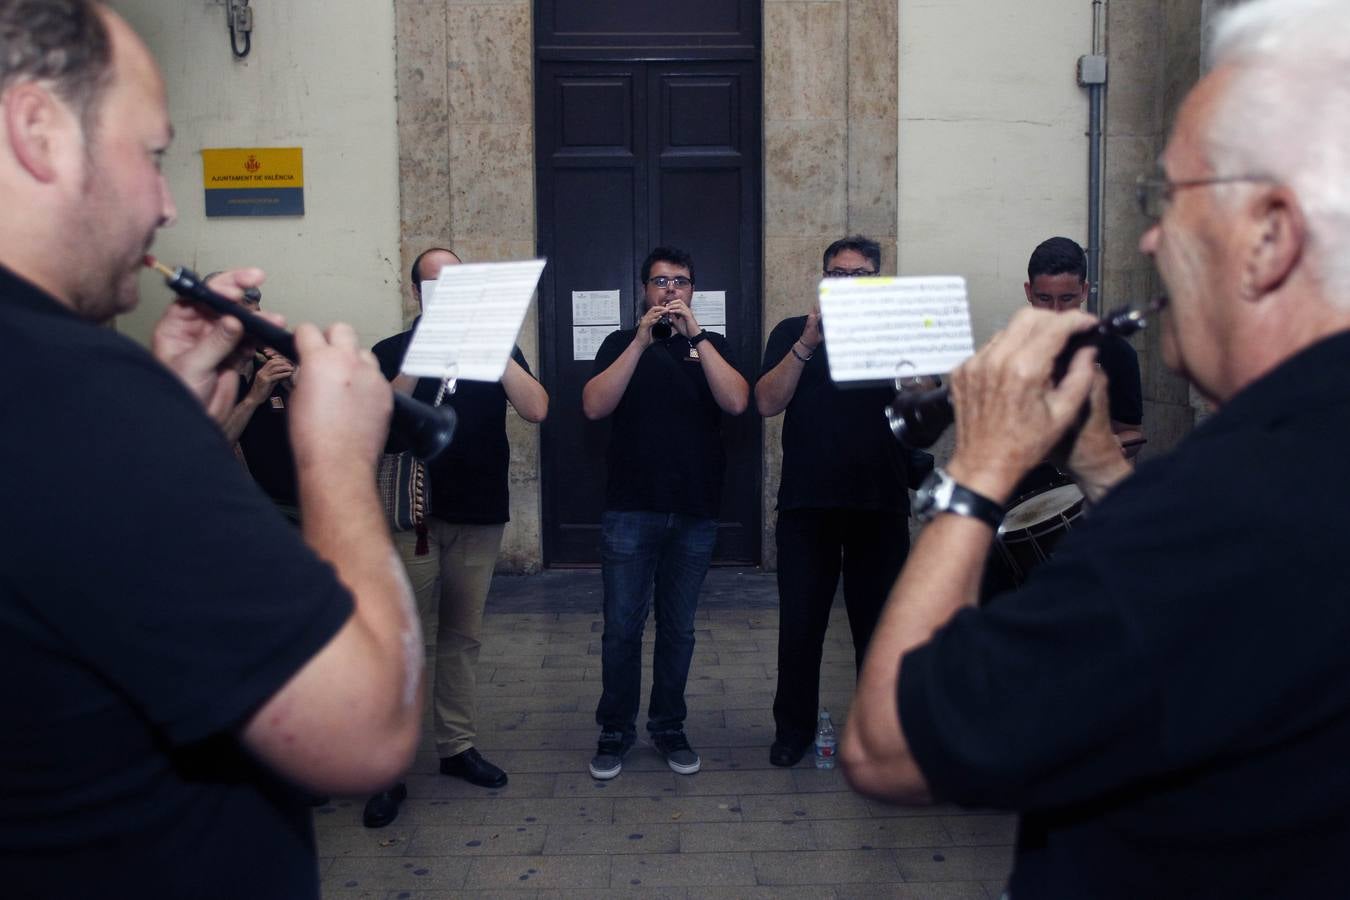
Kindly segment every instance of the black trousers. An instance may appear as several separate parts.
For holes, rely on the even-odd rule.
[[[834,597],[842,571],[845,604],[855,649],[855,665],[860,668],[872,634],[888,594],[906,558],[909,547],[907,514],[896,510],[798,509],[779,512],[776,533],[780,613],[777,690],[773,707],[777,739],[797,743],[808,743],[815,733],[819,703],[819,679],[823,642]]]

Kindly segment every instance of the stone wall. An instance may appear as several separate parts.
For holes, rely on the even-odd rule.
[[[402,277],[419,251],[430,246],[450,246],[466,261],[529,259],[535,255],[534,161],[531,5],[529,0],[396,0],[399,175],[402,210]],[[541,568],[539,430],[509,411],[507,424],[512,456],[510,472],[511,517],[497,566],[503,572],[533,572]],[[533,370],[538,371],[537,304],[532,304],[518,341]],[[405,322],[418,312],[405,291]]]
[[[764,153],[765,185],[763,334],[765,339],[778,320],[807,312],[814,301],[823,248],[843,235],[862,232],[883,244],[883,272],[896,272],[897,188],[898,5],[894,0],[766,0],[764,7]],[[781,415],[764,422],[764,517],[763,556],[766,569],[776,567],[774,533],[776,497],[781,473]]]
[[[1138,251],[1138,240],[1150,223],[1138,212],[1133,199],[1135,177],[1153,171],[1182,98],[1200,75],[1202,0],[1156,0],[1142,3],[1112,3],[1108,5],[1108,54],[1109,76],[1106,123],[1103,297],[1108,304],[1127,302],[1138,306],[1163,291],[1152,261]],[[1146,459],[1169,450],[1193,428],[1198,408],[1187,383],[1167,370],[1161,358],[1161,329],[1154,327],[1134,341],[1139,352],[1144,392],[1144,423],[1149,442],[1140,458]]]

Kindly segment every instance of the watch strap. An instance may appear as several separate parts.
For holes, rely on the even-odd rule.
[[[1004,508],[992,500],[954,481],[951,495],[944,511],[977,519],[988,524],[997,531],[1005,516]]]
[[[695,346],[708,338],[708,332],[705,330],[700,330],[700,332],[688,339],[690,345]]]

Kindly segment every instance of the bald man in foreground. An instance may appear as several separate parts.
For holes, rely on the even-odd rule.
[[[901,803],[935,798],[1021,814],[1010,898],[1341,897],[1350,847],[1350,652],[1350,567],[1344,549],[1343,509],[1350,498],[1350,272],[1344,249],[1350,241],[1350,45],[1350,6],[1342,0],[1260,0],[1226,9],[1213,36],[1213,67],[1184,101],[1158,172],[1139,181],[1140,208],[1154,220],[1140,242],[1160,270],[1171,304],[1161,318],[1164,360],[1218,407],[1173,453],[1131,471],[1111,431],[1105,381],[1085,348],[1056,386],[1051,364],[1071,333],[1092,327],[1088,315],[1027,310],[952,376],[958,442],[949,466],[915,504],[929,518],[874,633],[845,732],[841,756],[849,781],[863,793]],[[1069,465],[1094,507],[1018,592],[974,609],[979,569],[1014,483],[1071,428],[1085,399],[1092,415],[1076,436]]]

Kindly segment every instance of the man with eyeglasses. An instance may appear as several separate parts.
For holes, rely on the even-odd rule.
[[[1164,360],[1218,407],[1173,453],[1130,471],[1110,431],[1104,378],[1094,370],[1092,349],[1080,350],[1062,381],[1051,383],[1052,362],[1071,334],[1091,326],[1088,315],[1025,310],[951,378],[958,432],[946,502],[938,502],[881,617],[848,720],[842,759],[852,785],[873,796],[911,802],[926,797],[1022,813],[1010,897],[1322,897],[1343,895],[1350,844],[1350,652],[1350,565],[1345,561],[1343,508],[1350,497],[1350,270],[1344,250],[1350,237],[1350,8],[1343,0],[1256,0],[1221,12],[1212,39],[1213,67],[1184,101],[1162,159],[1163,175],[1141,187],[1147,211],[1158,215],[1139,245],[1157,264],[1171,300],[1160,321]],[[998,524],[997,510],[1022,472],[1074,426],[1085,399],[1092,413],[1074,438],[1070,466],[1096,506],[1017,593],[975,610],[976,574]]]
[[[583,411],[589,420],[611,417],[606,499],[600,527],[605,626],[602,639],[602,693],[595,715],[602,732],[588,771],[600,781],[617,776],[635,740],[641,690],[642,635],[650,609],[655,605],[656,635],[647,729],[652,745],[675,773],[687,775],[698,772],[702,761],[685,736],[685,690],[694,644],[694,619],[698,597],[715,545],[725,460],[720,426],[723,413],[739,416],[748,405],[748,385],[730,360],[724,336],[701,329],[690,306],[695,276],[692,257],[677,248],[657,247],[642,264],[643,303],[636,327],[612,332],[597,351],[593,376],[583,389]]]
[[[882,606],[908,552],[908,490],[927,472],[909,472],[909,455],[889,431],[884,411],[895,395],[890,388],[839,389],[829,377],[828,353],[815,299],[808,313],[779,321],[769,336],[754,393],[757,409],[766,419],[785,412],[782,435],[782,467],[775,532],[779,602],[778,671],[773,711],[776,734],[768,756],[773,766],[794,767],[811,746],[817,724],[822,647],[837,586],[841,577],[857,666],[861,664]],[[826,277],[876,276],[882,263],[879,243],[859,235],[836,240],[823,252],[822,269]]]

